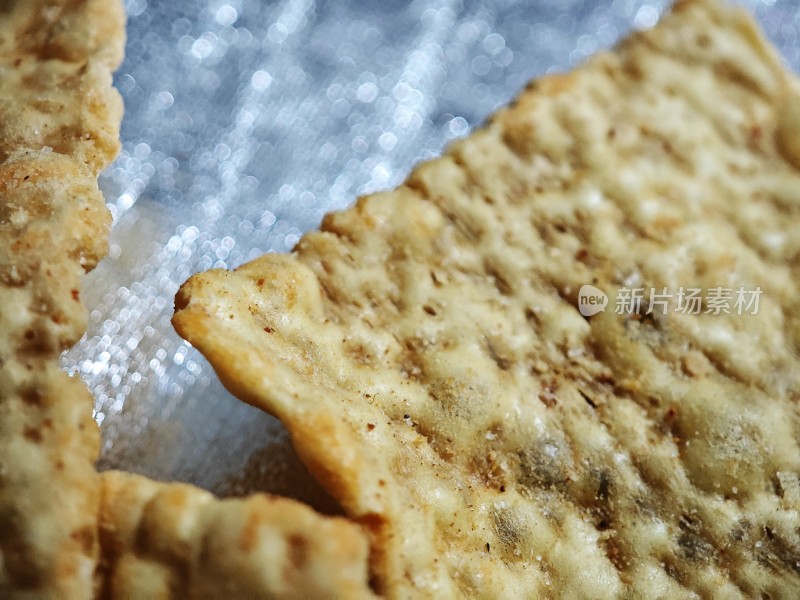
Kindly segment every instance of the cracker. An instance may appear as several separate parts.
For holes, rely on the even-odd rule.
[[[101,566],[105,587],[101,592],[101,597],[164,598],[223,598],[304,597],[373,598],[367,583],[367,539],[359,527],[342,518],[323,517],[296,501],[261,494],[242,499],[219,500],[206,491],[185,484],[156,482],[133,474],[110,471],[102,474],[103,496],[100,519],[103,560]]]
[[[192,276],[176,297],[175,328],[207,357],[230,392],[284,421],[300,456],[350,517],[371,532],[371,567],[378,591],[392,597],[436,596],[543,597],[796,597],[800,592],[800,447],[800,319],[800,234],[800,92],[747,13],[712,0],[680,1],[655,29],[634,34],[612,52],[599,54],[570,74],[546,76],[438,160],[419,166],[397,190],[361,198],[353,209],[325,217],[320,230],[304,236],[291,255],[266,255],[231,272],[216,270]],[[762,289],[758,314],[684,314],[679,312],[615,314],[620,287],[679,291],[679,287]],[[578,291],[589,283],[611,295],[608,310],[585,319],[577,309]]]
[[[0,161],[21,150],[37,151],[47,147],[58,153],[70,156],[86,164],[96,174],[116,156],[119,148],[119,124],[122,114],[122,101],[111,85],[111,73],[122,60],[124,44],[124,15],[121,2],[114,0],[90,0],[79,2],[67,0],[10,0],[0,5],[0,67],[3,75],[0,81]]]
[[[0,597],[91,597],[98,551],[97,517],[100,484],[93,467],[99,451],[99,434],[91,416],[92,400],[83,383],[58,369],[59,354],[77,341],[85,329],[86,315],[80,300],[83,273],[93,267],[106,250],[109,216],[96,182],[97,172],[109,163],[117,151],[122,102],[111,86],[111,72],[122,56],[124,16],[121,3],[114,1],[16,1],[0,2],[0,268]]]

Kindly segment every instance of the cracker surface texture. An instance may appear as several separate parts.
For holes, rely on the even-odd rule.
[[[118,0],[57,1],[53,0],[0,1],[0,598],[91,598],[98,551],[99,480],[93,468],[99,449],[99,435],[92,416],[92,400],[83,383],[58,369],[59,354],[77,341],[85,329],[86,315],[80,299],[82,277],[105,253],[109,216],[96,182],[98,171],[110,163],[117,151],[122,102],[111,86],[111,72],[121,60],[124,38],[124,12]]]
[[[655,29],[638,33],[569,74],[548,76],[531,84],[514,103],[439,158],[418,167],[400,188],[360,199],[354,208],[325,217],[320,230],[304,236],[291,255],[267,255],[231,272],[216,270],[192,276],[177,296],[174,326],[209,359],[229,391],[284,420],[301,457],[351,518],[371,531],[371,567],[378,591],[391,597],[697,598],[800,598],[800,317],[800,92],[748,14],[713,0],[680,1]],[[713,314],[707,301],[699,314],[647,309],[650,288],[677,293],[681,288],[762,290],[758,314]],[[589,283],[610,295],[608,310],[586,319],[577,310],[578,290]],[[615,314],[618,288],[648,289],[640,312]]]
[[[105,598],[331,598],[373,598],[367,579],[368,544],[365,533],[356,525],[340,517],[323,517],[297,501],[260,494],[243,499],[219,500],[206,491],[185,484],[156,482],[133,474],[112,471],[101,474],[103,492],[100,517],[102,555],[101,568],[104,584],[99,596]]]

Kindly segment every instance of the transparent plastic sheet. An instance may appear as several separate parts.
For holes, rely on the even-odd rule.
[[[95,395],[95,412],[103,433],[101,468],[119,468],[159,478],[191,482],[226,495],[258,490],[298,497],[328,512],[336,509],[317,488],[291,450],[287,434],[276,420],[238,401],[224,390],[208,363],[173,331],[170,324],[175,291],[191,273],[216,267],[232,268],[267,251],[286,252],[329,211],[347,207],[357,196],[399,184],[416,162],[437,156],[449,140],[466,134],[498,107],[510,101],[529,80],[547,72],[568,70],[632,29],[652,26],[668,3],[660,1],[433,1],[397,2],[285,0],[128,0],[128,56],[114,79],[126,103],[121,155],[100,181],[114,219],[110,254],[88,278],[84,298],[91,312],[88,334],[64,356],[63,367],[80,375]],[[753,12],[794,71],[800,70],[800,9],[794,1],[751,1],[741,3]]]

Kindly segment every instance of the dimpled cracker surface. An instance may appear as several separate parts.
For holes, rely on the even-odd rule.
[[[219,500],[206,491],[185,484],[156,482],[133,474],[111,471],[102,474],[102,496],[100,522],[103,557],[100,567],[104,583],[98,597],[117,598],[313,598],[317,597],[374,598],[367,584],[368,541],[358,526],[341,518],[323,517],[296,501],[264,495],[254,495],[244,499]]]
[[[119,124],[122,114],[122,103],[117,92],[111,87],[111,71],[121,63],[124,47],[124,15],[121,2],[117,0],[0,0],[0,143],[0,159],[4,160],[13,153],[24,149],[39,150],[46,147],[85,163],[95,174],[109,163],[119,150]]]
[[[680,1],[655,29],[635,35],[567,75],[552,75],[531,84],[514,103],[436,160],[419,166],[399,189],[362,198],[352,209],[326,217],[319,231],[304,236],[291,255],[267,255],[230,272],[217,270],[192,276],[177,295],[174,325],[208,358],[233,394],[282,418],[300,455],[349,516],[371,532],[371,570],[377,591],[391,597],[702,598],[800,597],[800,318],[800,91],[747,14],[712,0]],[[759,310],[716,314],[708,300],[695,315],[670,309],[617,314],[618,289],[761,288]],[[591,283],[611,296],[606,311],[584,319],[577,309],[578,289]]]
[[[85,329],[86,315],[80,300],[82,277],[104,255],[110,219],[96,181],[98,170],[108,164],[116,153],[121,101],[111,86],[111,72],[122,55],[124,16],[121,3],[114,1],[19,1],[0,1],[0,596],[7,598],[91,598],[98,550],[97,517],[100,484],[93,467],[99,450],[98,430],[91,416],[92,400],[83,383],[58,369],[59,354],[77,341]]]

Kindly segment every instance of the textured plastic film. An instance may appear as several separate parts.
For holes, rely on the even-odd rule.
[[[659,1],[492,1],[341,2],[234,0],[128,0],[127,58],[114,79],[126,103],[121,156],[100,180],[114,218],[109,255],[88,278],[85,299],[91,312],[88,333],[63,359],[64,368],[80,374],[95,396],[96,419],[104,432],[101,468],[120,468],[159,478],[191,482],[226,495],[261,490],[299,497],[326,511],[335,510],[305,474],[280,423],[228,395],[203,357],[175,334],[170,325],[175,291],[191,273],[216,267],[232,268],[267,251],[286,252],[329,211],[347,207],[359,195],[400,184],[415,163],[436,156],[448,142],[480,124],[493,110],[511,100],[527,81],[546,72],[567,70],[632,29],[653,26],[668,3]],[[754,13],[791,68],[800,70],[800,10],[794,2],[754,1],[740,3]]]

